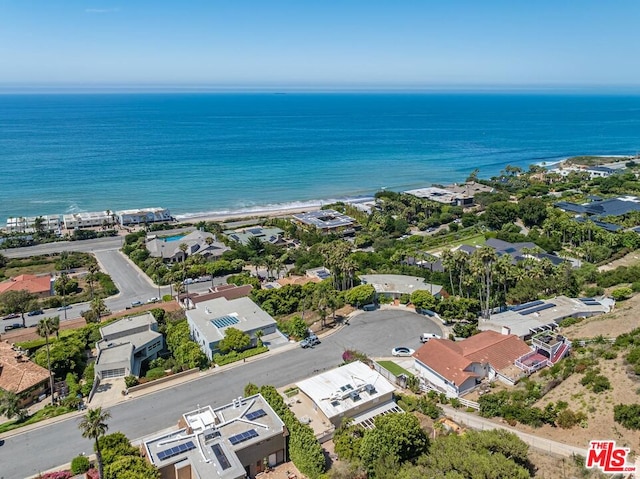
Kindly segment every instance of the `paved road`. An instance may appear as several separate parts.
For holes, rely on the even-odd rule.
[[[243,394],[244,387],[249,381],[259,385],[270,384],[280,387],[310,376],[319,371],[333,368],[341,363],[341,355],[345,348],[354,348],[373,356],[388,356],[393,347],[400,345],[416,348],[420,347],[419,336],[421,332],[439,332],[439,326],[426,318],[409,312],[394,310],[382,310],[359,315],[339,332],[324,339],[322,344],[312,349],[297,348],[257,361],[206,375],[195,381],[130,400],[109,408],[112,418],[109,422],[109,432],[121,431],[134,440],[176,424],[181,414],[202,405],[210,404],[215,407],[230,402],[233,398]],[[6,479],[23,478],[68,462],[81,452],[92,453],[91,441],[82,438],[77,427],[79,419],[73,418],[34,430],[6,438],[5,444],[0,447],[0,477]]]
[[[575,455],[586,457],[587,453],[586,449],[555,441],[526,433],[502,424],[498,424],[485,418],[448,407],[444,407],[445,414],[455,421],[477,430],[503,429],[514,433],[531,447],[546,453],[549,453],[566,457],[572,457]]]
[[[78,241],[64,241],[19,248],[1,249],[0,252],[8,258],[22,258],[37,255],[52,254],[67,251],[92,252],[106,250],[116,250],[122,247],[124,239],[121,235],[116,237],[101,238]]]

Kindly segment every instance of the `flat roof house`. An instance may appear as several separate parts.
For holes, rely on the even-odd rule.
[[[101,340],[96,343],[98,354],[95,366],[95,374],[98,379],[105,379],[131,375],[139,376],[141,364],[146,359],[155,359],[164,346],[164,340],[162,334],[158,332],[157,322],[151,313],[146,313],[141,315],[129,317],[116,321],[100,328]]]
[[[35,224],[39,217],[42,222],[42,230],[49,232],[54,232],[59,233],[62,225],[59,215],[43,215],[45,216],[23,217],[11,217],[7,219],[6,224],[5,231],[9,233],[33,233],[36,231]]]
[[[168,222],[173,219],[168,209],[157,207],[152,208],[134,209],[117,211],[116,214],[119,222],[122,226],[143,224],[157,222]]]
[[[262,396],[259,394],[245,398],[241,397],[228,404],[214,409],[209,405],[184,414],[178,424],[179,429],[143,439],[143,453],[147,460],[159,469],[161,479],[203,479],[207,478],[238,479],[248,477],[254,477],[265,470],[265,466],[273,467],[285,461],[286,457],[286,439],[288,432],[283,422]]]
[[[275,244],[279,244],[283,242],[282,237],[284,233],[282,229],[273,227],[271,228],[267,228],[260,226],[255,226],[236,230],[228,230],[223,232],[227,237],[246,246],[252,237],[257,238],[266,243]]]
[[[97,227],[115,224],[115,214],[111,215],[104,211],[99,211],[97,212],[87,212],[75,213],[63,215],[64,228],[69,229],[93,227]]]
[[[255,333],[261,329],[264,336],[277,333],[277,324],[273,317],[263,310],[249,298],[245,297],[229,300],[223,297],[194,304],[196,308],[187,310],[186,314],[192,339],[198,343],[209,359],[213,360],[213,355],[218,352],[218,344],[225,336],[226,328],[233,327],[242,331],[250,336],[254,345],[257,339]]]
[[[363,284],[369,284],[373,285],[375,290],[378,295],[383,295],[394,299],[398,299],[405,294],[409,295],[415,291],[420,290],[428,291],[435,296],[439,296],[442,289],[442,286],[425,282],[424,278],[405,275],[383,274],[373,274],[369,275],[361,275],[360,278]]]
[[[354,232],[356,223],[354,219],[348,216],[331,209],[327,209],[292,215],[293,221],[306,226],[311,226],[319,230],[324,234],[330,234],[334,233],[349,234]]]
[[[394,386],[385,379],[381,374],[359,361],[355,361],[296,383],[297,387],[314,403],[316,409],[337,428],[345,418],[353,418],[356,424],[361,424],[366,427],[372,427],[374,416],[402,411],[393,400]]]
[[[54,283],[53,278],[49,275],[38,275],[22,274],[0,283],[0,294],[10,291],[16,291],[25,290],[41,298],[49,297],[53,295],[53,287]]]
[[[558,296],[550,299],[534,301],[515,306],[504,312],[491,315],[488,321],[481,320],[478,326],[480,330],[502,332],[514,334],[526,340],[544,329],[555,329],[561,320],[570,317],[589,317],[610,312],[615,305],[615,301],[609,298],[596,299],[592,298],[569,298],[565,296]]]
[[[453,206],[460,206],[464,207],[473,206],[475,195],[482,192],[493,192],[494,188],[475,182],[469,182],[462,184],[454,184],[443,187],[428,187],[405,191],[405,193],[421,198]]]
[[[48,370],[31,361],[24,353],[6,342],[0,342],[0,390],[15,393],[20,398],[22,407],[25,407],[36,401],[43,394],[48,390],[49,382],[49,374]]]
[[[419,372],[420,376],[427,384],[450,397],[459,397],[473,390],[480,382],[484,378],[491,380],[498,378],[509,384],[514,384],[519,378],[525,376],[524,372],[515,367],[515,361],[532,351],[528,345],[515,335],[504,335],[491,331],[485,331],[457,343],[448,339],[432,339],[426,343],[414,353],[415,367]]]
[[[146,247],[152,257],[162,258],[163,262],[182,262],[189,256],[197,254],[209,258],[217,258],[230,249],[230,248],[215,239],[215,235],[203,231],[195,230],[188,234],[181,236],[175,236],[163,237],[155,235],[156,234],[147,236]],[[180,249],[182,244],[186,244],[187,248],[184,252]]]

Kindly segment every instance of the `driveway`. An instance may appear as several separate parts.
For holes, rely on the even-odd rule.
[[[213,371],[185,384],[170,386],[160,391],[139,397],[129,397],[125,402],[108,408],[112,417],[109,421],[109,432],[120,431],[133,440],[138,439],[176,424],[182,414],[200,405],[209,404],[214,407],[229,403],[233,398],[243,394],[244,386],[250,382],[258,385],[269,384],[279,387],[292,383],[340,365],[342,352],[348,348],[360,350],[372,356],[387,356],[392,348],[400,344],[415,348],[420,347],[419,334],[440,327],[429,319],[411,312],[392,310],[380,310],[358,315],[337,333],[324,338],[321,344],[312,349],[293,348],[284,352],[233,367]],[[0,449],[0,462],[4,479],[23,478],[68,462],[80,452],[90,450],[92,446],[90,441],[81,437],[77,425],[80,418],[74,417],[7,437],[5,443]],[[64,442],[55,439],[64,437]]]

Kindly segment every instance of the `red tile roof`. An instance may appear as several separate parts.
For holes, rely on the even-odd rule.
[[[50,293],[51,289],[51,277],[47,275],[40,276],[23,274],[10,279],[1,283],[0,284],[0,294],[9,291],[14,291],[25,290],[35,294]]]
[[[49,379],[49,372],[44,368],[31,361],[26,357],[13,350],[10,344],[6,342],[0,342],[0,389],[18,394]]]
[[[505,335],[492,331],[485,331],[457,343],[447,339],[433,339],[424,344],[413,356],[451,382],[459,385],[468,378],[477,375],[465,370],[474,363],[490,364],[497,372],[513,364],[517,358],[531,351],[528,345],[515,335]]]

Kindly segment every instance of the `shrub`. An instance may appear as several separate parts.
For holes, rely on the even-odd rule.
[[[640,404],[634,404],[628,405],[622,404],[614,405],[614,420],[629,429],[636,430],[640,429]]]
[[[139,384],[139,382],[138,378],[134,375],[129,375],[124,378],[125,384],[127,388],[133,387]]]
[[[625,300],[629,298],[633,295],[633,292],[631,288],[627,287],[621,287],[623,288],[619,288],[612,290],[611,295],[613,299],[617,301],[621,301]]]
[[[353,350],[345,350],[342,355],[342,358],[345,363],[348,363],[356,361],[360,361],[366,364],[371,364],[371,360],[369,359],[367,355],[359,351]]]
[[[81,455],[74,458],[71,463],[71,470],[73,474],[82,474],[88,471],[90,467],[90,461],[85,455]]]
[[[249,349],[241,352],[231,351],[230,353],[223,355],[218,353],[214,355],[214,362],[221,366],[234,362],[248,358],[268,351],[268,346],[262,346]]]
[[[55,471],[57,472],[46,473],[39,476],[39,479],[70,479],[73,475],[71,471]]]
[[[153,368],[155,369],[151,369],[146,373],[145,378],[149,380],[155,380],[161,378],[165,376],[165,370],[162,368]]]

